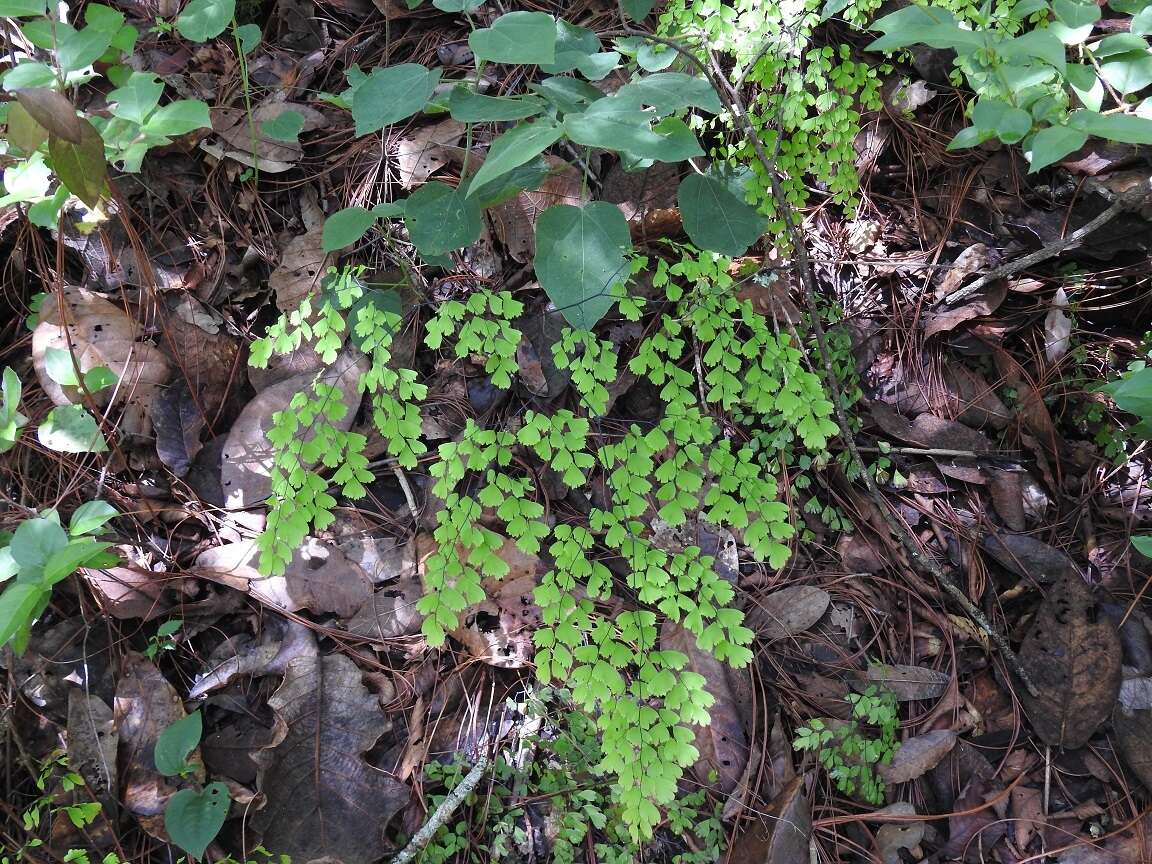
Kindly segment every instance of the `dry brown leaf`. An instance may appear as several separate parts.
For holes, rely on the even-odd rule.
[[[278,265],[269,277],[268,284],[275,294],[278,309],[285,313],[294,311],[305,297],[317,290],[330,259],[322,247],[322,227],[318,223],[303,234],[292,237],[283,248]]]
[[[878,426],[889,436],[923,448],[976,453],[988,452],[993,449],[990,441],[985,435],[959,423],[924,412],[911,421],[883,403],[873,402],[870,407],[870,411]]]
[[[343,622],[343,627],[349,632],[369,639],[382,641],[403,636],[415,635],[421,631],[423,616],[416,610],[416,604],[423,595],[422,587],[418,579],[412,576],[386,585],[375,592],[371,597],[354,615]]]
[[[117,377],[120,384],[92,395],[93,404],[99,408],[107,407],[113,398],[125,405],[117,426],[121,433],[148,437],[151,433],[151,408],[159,386],[168,381],[171,371],[167,358],[151,343],[140,341],[141,329],[120,307],[101,296],[82,288],[66,286],[59,291],[49,294],[40,309],[39,320],[32,337],[32,359],[41,386],[55,405],[63,405],[81,402],[81,391],[75,387],[64,387],[50,377],[45,364],[48,350],[53,349],[72,353],[81,375],[97,367],[108,367]]]
[[[867,672],[868,681],[891,691],[899,701],[907,701],[931,699],[937,698],[945,692],[951,680],[949,675],[924,667],[909,665],[894,665],[873,663],[869,665]]]
[[[259,767],[257,786],[267,799],[264,808],[251,815],[251,824],[261,834],[264,845],[303,863],[326,856],[347,864],[368,864],[384,856],[383,828],[412,797],[408,788],[385,773],[368,765],[362,756],[390,726],[375,697],[368,691],[355,664],[345,656],[336,654],[320,658],[313,650],[288,662],[282,684],[267,702],[276,715],[271,744],[254,756]]]
[[[1083,746],[1113,710],[1121,684],[1121,642],[1113,622],[1101,612],[1091,591],[1078,574],[1068,574],[1050,588],[1022,645],[1019,657],[1040,693],[1033,698],[1025,688],[1018,688],[1018,695],[1039,738],[1049,745],[1073,749]]]
[[[452,161],[452,153],[464,132],[466,124],[450,119],[446,119],[436,123],[419,127],[396,139],[394,143],[394,156],[402,189],[411,189],[426,182],[432,174]]]
[[[1117,705],[1113,717],[1113,723],[1120,752],[1128,766],[1146,788],[1152,791],[1152,708],[1132,708],[1125,706],[1122,699]]]
[[[878,773],[887,783],[894,784],[908,782],[918,778],[937,765],[954,747],[957,739],[957,734],[951,730],[936,730],[904,740],[896,751],[890,764],[878,766]]]
[[[1047,823],[1043,809],[1043,796],[1041,790],[1027,786],[1019,785],[1012,790],[1010,797],[1010,812],[1013,819],[1014,839],[1018,849],[1026,849],[1034,837]]]
[[[220,158],[225,156],[243,164],[258,167],[262,172],[279,173],[289,169],[302,157],[303,149],[299,141],[284,141],[269,137],[263,130],[262,125],[289,111],[297,112],[303,119],[302,133],[325,128],[329,125],[327,118],[319,111],[306,104],[278,101],[266,101],[249,112],[242,108],[212,108],[210,112],[213,131],[218,135],[221,143],[217,146],[203,141],[202,148]]]
[[[583,188],[582,177],[577,169],[557,157],[546,156],[551,171],[537,190],[523,191],[512,199],[486,211],[486,215],[497,237],[513,259],[520,263],[531,261],[535,251],[535,224],[540,214],[549,207],[557,204],[578,205],[582,202]]]
[[[73,687],[69,692],[67,735],[69,768],[77,772],[84,778],[86,787],[110,816],[114,813],[118,786],[117,754],[119,735],[112,709],[97,696]]]
[[[804,775],[792,779],[773,801],[765,813],[758,818],[748,820],[744,831],[734,840],[727,859],[730,864],[801,864],[810,860],[809,849],[812,827],[810,804],[804,790]]]
[[[341,616],[353,616],[371,597],[369,580],[361,568],[349,560],[337,547],[309,537],[294,554],[282,576],[264,576],[257,567],[259,555],[255,541],[229,543],[208,549],[198,557],[196,565],[201,574],[238,590],[245,591],[263,602],[280,609],[291,611],[307,609],[317,613],[334,613]]]
[[[142,618],[149,620],[163,614],[170,608],[171,604],[162,600],[163,590],[176,584],[168,574],[151,573],[141,568],[117,566],[105,569],[82,568],[81,573],[99,601],[101,609],[107,614],[119,619]]]
[[[982,546],[1000,565],[1025,580],[1034,580],[1041,584],[1051,584],[1069,577],[1078,577],[1081,571],[1065,553],[1034,537],[1027,535],[1003,532],[989,534],[982,538]]]
[[[826,612],[831,600],[830,595],[822,589],[811,586],[798,585],[785,588],[758,599],[754,598],[746,613],[746,625],[764,639],[777,639],[789,637],[812,627]]]
[[[941,308],[926,315],[924,321],[924,339],[940,333],[952,331],[961,324],[976,318],[990,315],[998,309],[1007,295],[1007,283],[1003,280],[995,280],[972,296],[966,299],[962,305]]]
[[[688,658],[687,668],[703,676],[706,690],[713,696],[714,701],[709,710],[710,719],[707,726],[694,727],[695,744],[700,756],[692,768],[697,780],[704,785],[709,784],[712,771],[717,775],[717,786],[722,794],[728,795],[736,789],[744,773],[749,760],[749,746],[726,672],[726,667],[711,652],[700,650],[694,635],[678,624],[667,622],[661,628],[660,642],[662,650],[678,651]]]
[[[995,512],[1012,532],[1023,532],[1026,527],[1026,514],[1024,504],[1023,471],[1003,470],[990,466],[985,472],[989,479],[989,492]]]
[[[844,568],[848,571],[855,573],[878,573],[890,564],[872,542],[861,534],[846,534],[841,536],[836,548]]]
[[[936,290],[935,295],[937,300],[944,300],[958,290],[962,283],[972,276],[981,275],[992,266],[992,252],[986,244],[976,243],[962,251],[945,274]]]
[[[923,838],[925,831],[925,823],[921,821],[909,821],[881,824],[876,833],[876,851],[883,864],[903,864],[900,849],[912,850],[916,848]],[[907,802],[896,802],[877,811],[872,815],[917,816],[915,807]]]
[[[262,503],[271,492],[270,474],[276,451],[268,441],[267,432],[273,427],[273,416],[278,412],[287,409],[293,397],[299,392],[309,390],[316,377],[313,373],[306,373],[268,387],[246,405],[229,432],[221,458],[221,480],[227,509],[239,509]],[[358,380],[367,368],[367,360],[358,351],[346,350],[318,377],[320,382],[338,388],[342,393],[347,410],[343,418],[333,425],[342,430],[350,429],[361,399]],[[304,440],[310,440],[315,431],[307,430],[302,433]]]
[[[151,835],[167,840],[163,827],[163,813],[176,788],[169,779],[159,774],[155,766],[153,753],[157,739],[163,730],[186,715],[181,698],[153,663],[135,652],[129,652],[117,684],[114,706],[115,729],[119,736],[119,760],[123,805]],[[189,762],[197,761],[194,753]]]

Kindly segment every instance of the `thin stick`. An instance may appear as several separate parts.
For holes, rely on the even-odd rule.
[[[409,864],[427,844],[438,830],[447,822],[480,782],[486,772],[490,762],[489,754],[485,751],[480,753],[475,763],[469,772],[441,803],[413,837],[406,847],[393,858],[391,864]]]

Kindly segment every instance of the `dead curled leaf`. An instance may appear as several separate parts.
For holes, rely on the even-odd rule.
[[[1050,588],[1021,647],[1019,658],[1040,692],[1034,697],[1024,688],[1018,688],[1018,693],[1036,735],[1047,744],[1073,749],[1084,746],[1112,711],[1121,687],[1121,642],[1114,624],[1100,609],[1091,591],[1078,574],[1068,574]]]
[[[922,841],[925,831],[925,823],[921,821],[883,823],[876,832],[876,850],[884,864],[904,864],[899,850],[912,850]],[[917,813],[915,807],[907,802],[897,802],[878,811],[874,815],[913,816]]]
[[[264,808],[251,815],[252,826],[261,834],[264,845],[301,863],[325,856],[345,864],[369,864],[386,854],[382,831],[394,815],[410,801],[410,790],[387,773],[369,766],[363,756],[390,726],[375,697],[368,691],[354,662],[340,654],[319,657],[314,650],[292,659],[286,666],[283,682],[268,702],[276,717],[271,744],[255,755],[259,770],[257,786],[267,799]]]
[[[106,367],[118,378],[119,384],[92,395],[92,403],[99,408],[107,407],[113,398],[124,405],[118,428],[123,433],[147,436],[151,433],[151,407],[159,386],[167,382],[171,373],[169,361],[156,346],[141,340],[141,327],[117,305],[105,298],[83,288],[64,286],[60,291],[49,294],[40,309],[39,320],[32,337],[32,359],[40,384],[54,404],[63,405],[81,402],[82,394],[79,388],[61,385],[48,374],[46,362],[51,350],[63,351],[73,357],[80,376],[98,367]]]
[[[866,678],[871,682],[891,691],[899,701],[911,701],[937,698],[944,693],[952,678],[948,674],[920,666],[880,664],[874,663],[869,665]]]
[[[272,491],[270,477],[274,458],[278,451],[268,442],[267,433],[273,427],[275,413],[287,409],[294,396],[299,392],[310,391],[314,380],[341,390],[347,411],[341,420],[332,424],[343,431],[351,427],[360,401],[359,378],[367,368],[367,361],[359,351],[346,350],[318,377],[313,373],[298,375],[268,387],[247,404],[233,425],[224,447],[221,463],[221,481],[226,498],[225,505],[228,509],[238,509],[262,503]],[[311,440],[314,430],[303,430],[303,440]]]
[[[812,831],[812,824],[810,804],[804,789],[805,777],[801,775],[792,779],[776,797],[761,818],[749,820],[743,833],[734,840],[727,860],[732,864],[800,864],[809,860],[809,843]]]
[[[830,594],[822,589],[811,586],[798,585],[787,587],[761,598],[755,598],[746,612],[746,625],[764,639],[786,638],[808,629],[817,623],[827,610],[831,600]]]
[[[662,625],[660,639],[661,649],[678,651],[688,658],[688,669],[705,677],[705,689],[713,696],[714,701],[709,710],[710,720],[708,726],[694,727],[695,743],[699,756],[692,770],[701,784],[708,784],[711,773],[715,771],[720,792],[726,795],[734,791],[742,778],[749,759],[749,745],[728,678],[726,666],[710,653],[699,648],[694,635],[679,625],[668,622]]]
[[[935,730],[905,740],[896,751],[890,764],[878,766],[878,773],[887,783],[894,784],[908,782],[921,776],[934,767],[948,754],[955,745],[957,738],[956,732],[949,730]]]
[[[244,591],[274,607],[289,611],[297,611],[305,608],[317,613],[333,613],[343,616],[353,616],[370,598],[370,586],[367,576],[359,566],[349,560],[339,548],[310,537],[294,553],[283,575],[271,576],[262,575],[258,568],[259,554],[254,540],[220,545],[207,550],[198,557],[196,564],[202,575],[240,591]]]

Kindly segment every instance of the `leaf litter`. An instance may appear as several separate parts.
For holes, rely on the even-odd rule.
[[[1145,617],[1149,561],[1125,550],[1133,526],[1150,522],[1146,456],[1122,438],[1123,418],[1090,385],[1128,362],[1144,362],[1145,312],[1134,304],[1131,250],[1103,241],[1069,249],[1056,269],[970,287],[1032,233],[1043,241],[1091,217],[1080,201],[1008,191],[1015,176],[999,157],[946,156],[916,136],[945,118],[936,82],[910,79],[888,88],[890,111],[859,141],[871,216],[813,220],[808,241],[837,265],[838,298],[858,335],[843,360],[864,372],[856,414],[887,505],[1009,639],[1037,688],[1033,695],[1003,664],[987,633],[891,552],[884,522],[830,470],[818,495],[793,487],[798,502],[818,502],[797,520],[811,537],[781,569],[754,559],[739,538],[694,521],[695,532],[667,539],[654,518],[644,528],[669,549],[700,545],[737,592],[758,641],[751,671],[736,677],[677,626],[664,624],[661,639],[707,680],[712,725],[696,730],[691,784],[725,805],[732,862],[983,860],[1138,861],[1150,855],[1141,807],[1152,785],[1152,703]],[[158,153],[131,202],[162,221],[130,242],[119,229],[62,227],[69,280],[51,280],[27,341],[10,325],[9,360],[35,373],[37,406],[82,405],[102,420],[118,452],[109,472],[74,462],[4,462],[25,506],[52,506],[87,486],[132,515],[121,539],[136,550],[124,566],[86,570],[39,626],[24,658],[5,658],[15,723],[4,727],[40,759],[61,741],[105,816],[84,835],[54,819],[53,844],[109,849],[136,825],[135,844],[166,840],[162,812],[183,781],[159,775],[151,753],[161,730],[199,706],[209,718],[196,777],[227,780],[253,837],[299,861],[375,862],[391,854],[427,813],[428,763],[474,756],[480,741],[512,726],[507,709],[529,682],[539,613],[532,596],[549,559],[501,547],[515,573],[484,585],[486,599],[467,610],[449,651],[431,652],[420,635],[420,552],[434,501],[422,467],[396,477],[386,460],[357,530],[308,537],[282,577],[257,572],[251,533],[268,493],[272,417],[319,374],[345,396],[347,429],[363,418],[355,380],[366,364],[350,347],[327,369],[307,346],[267,373],[246,369],[246,342],[279,311],[317,293],[326,264],[321,222],[344,202],[396,184],[406,194],[483,164],[483,149],[451,118],[414,123],[370,153],[340,151],[348,117],[314,97],[327,64],[342,72],[352,51],[375,50],[368,26],[341,47],[309,4],[284,4],[275,49],[252,56],[249,74],[270,93],[249,114],[234,101],[212,110],[212,135]],[[609,202],[638,243],[684,238],[669,165],[573,164],[558,150],[541,158],[542,181],[488,212],[485,239],[464,254],[471,272],[452,272],[417,301],[428,305],[466,292],[471,276],[507,285],[526,302],[515,359],[519,387],[538,403],[565,404],[572,375],[553,364],[561,316],[521,268],[534,257],[538,217],[548,206]],[[880,808],[843,793],[791,744],[791,730],[818,716],[849,717],[846,698],[871,683],[899,697],[900,744],[883,774],[890,799]],[[466,417],[504,409],[484,402],[486,357],[450,360],[414,349],[406,361],[439,384],[425,421],[430,441],[456,439]],[[406,28],[396,51],[433,50],[447,67],[472,62],[448,15],[386,1],[329,4],[340,15]],[[139,52],[181,94],[227,94],[237,75],[215,46],[196,54],[162,43]],[[1147,182],[1147,171],[1098,143],[1062,163],[1092,197]],[[796,284],[741,284],[739,296],[783,330],[804,322]],[[51,98],[26,91],[13,103],[73,146],[86,135]],[[652,395],[623,373],[611,392],[613,419],[651,421]],[[589,508],[582,492],[551,478],[558,519]],[[150,657],[156,621],[180,617],[185,632]],[[294,140],[267,132],[292,111],[302,120]],[[235,181],[246,167],[267,176],[259,195]],[[117,380],[110,388],[80,386],[105,367]],[[64,616],[104,616],[87,636]],[[683,839],[666,834],[646,853],[658,858]],[[622,328],[611,341],[625,355],[638,338]],[[975,166],[980,194],[955,194]],[[0,240],[12,243],[11,213],[2,212]],[[382,228],[368,244],[403,241]]]

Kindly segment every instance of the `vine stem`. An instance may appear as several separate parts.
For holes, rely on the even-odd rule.
[[[403,849],[392,859],[391,864],[410,864],[436,833],[453,815],[480,782],[489,767],[490,757],[485,749],[479,755],[476,761],[468,773],[440,804]]]
[[[794,218],[773,159],[768,155],[747,112],[738,90],[730,84],[709,50],[707,65],[673,40],[654,36],[626,27],[632,35],[639,35],[672,48],[684,57],[706,77],[752,147],[757,160],[765,172],[791,248],[794,272],[797,276],[815,339],[820,362],[820,372],[833,405],[834,413],[841,437],[869,495],[875,503],[888,528],[904,548],[914,569],[922,576],[935,580],[944,590],[991,639],[1008,665],[1031,695],[1036,698],[1039,692],[1030,675],[1008,643],[1007,638],[997,630],[954,580],[950,578],[936,561],[925,553],[908,528],[896,517],[868,469],[857,446],[838,385],[825,330],[817,303],[818,285],[802,233]]]

